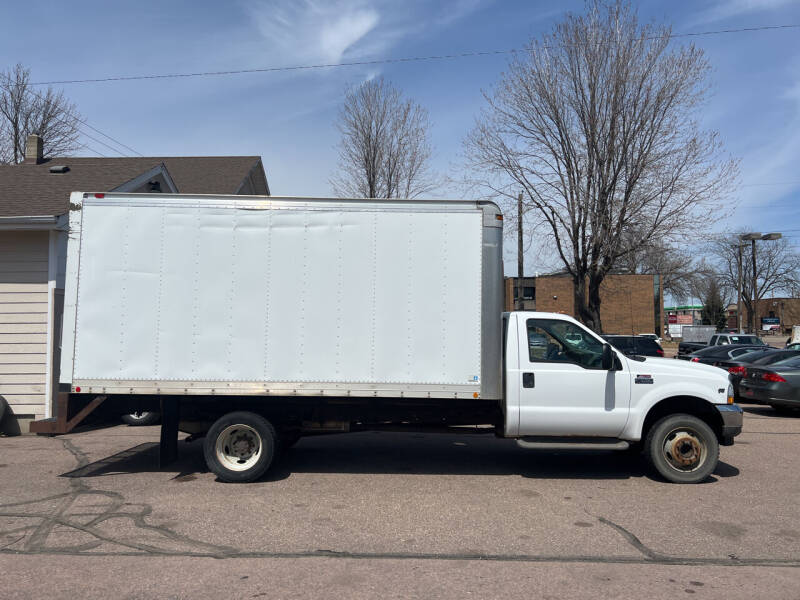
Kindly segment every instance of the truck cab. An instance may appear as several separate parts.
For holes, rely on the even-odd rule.
[[[733,344],[738,345],[762,345],[766,346],[767,344],[756,335],[748,335],[736,333],[720,333],[712,336],[707,346],[729,345]]]
[[[633,446],[642,448],[657,471],[671,481],[688,482],[704,479],[716,467],[719,444],[730,445],[741,430],[742,414],[740,408],[733,404],[733,392],[726,373],[714,367],[653,357],[627,357],[574,319],[562,314],[529,312],[505,314],[505,436],[517,438],[524,447],[551,447],[556,444],[617,449]]]

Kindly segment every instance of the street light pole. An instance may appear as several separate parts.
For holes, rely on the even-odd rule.
[[[516,310],[520,311],[524,310],[523,286],[524,268],[523,228],[523,205],[522,201],[523,195],[521,191],[517,196],[518,228],[517,232],[518,254],[518,272],[517,283],[518,293]]]
[[[741,301],[742,259],[742,241],[751,241],[752,249],[752,279],[751,302],[750,327],[753,334],[757,333],[756,329],[758,293],[757,290],[757,274],[756,251],[756,240],[776,240],[782,237],[782,233],[769,233],[765,234],[757,233],[747,233],[739,235],[739,286],[740,290],[739,295],[740,300],[739,313],[739,323],[741,328]]]
[[[752,335],[757,333],[756,325],[757,317],[757,303],[758,299],[757,288],[757,277],[756,254],[756,240],[755,238],[751,240],[752,248],[752,301],[751,322],[750,326]]]
[[[741,239],[738,243],[738,274],[737,297],[737,332],[742,333],[742,300],[743,268],[742,245]]]

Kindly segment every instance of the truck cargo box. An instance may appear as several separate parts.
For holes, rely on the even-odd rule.
[[[495,204],[470,201],[399,201],[75,192],[71,200],[60,384],[68,392],[119,394],[286,395],[501,399],[502,220]]]

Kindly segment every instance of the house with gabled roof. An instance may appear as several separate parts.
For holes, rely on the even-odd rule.
[[[0,423],[0,432],[27,433],[30,421],[52,417],[56,389],[66,252],[66,228],[70,193],[74,191],[101,192],[270,195],[269,187],[260,156],[95,158],[71,157],[43,159],[41,137],[32,134],[27,141],[24,163],[0,166],[0,405],[5,404],[5,416]]]

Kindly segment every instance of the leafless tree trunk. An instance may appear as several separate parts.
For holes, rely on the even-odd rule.
[[[65,98],[62,92],[55,92],[52,88],[39,92],[30,85],[30,71],[18,63],[11,71],[0,73],[0,163],[17,164],[24,160],[26,139],[29,134],[38,133],[43,139],[43,154],[45,158],[67,155],[81,148],[79,131],[80,117],[74,105]]]
[[[742,256],[742,299],[747,317],[746,321],[754,331],[757,326],[756,319],[756,308],[760,300],[770,295],[778,294],[793,295],[800,280],[800,255],[793,248],[789,241],[784,238],[779,240],[757,241],[756,282],[755,305],[753,301],[752,266],[752,256],[749,243],[745,247]],[[709,252],[715,263],[721,280],[728,289],[736,290],[739,278],[739,264],[738,235],[717,238],[711,242]]]
[[[700,230],[737,173],[735,162],[721,157],[717,134],[699,131],[695,118],[708,92],[704,80],[709,68],[701,50],[692,46],[671,48],[670,28],[641,24],[627,2],[606,3],[593,0],[585,15],[570,15],[541,41],[532,41],[524,54],[516,55],[494,91],[486,96],[488,104],[465,143],[472,182],[493,196],[512,200],[520,187],[524,190],[527,206],[547,228],[553,248],[573,279],[576,315],[589,326],[601,332],[599,287],[606,276],[624,256],[655,241],[672,242]],[[637,240],[625,235],[637,231]]]
[[[628,232],[625,237],[628,237],[631,250],[619,258],[615,266],[615,272],[635,274],[651,274],[660,276],[662,288],[665,294],[670,296],[680,303],[685,301],[693,294],[700,266],[696,264],[692,253],[683,250],[677,245],[670,245],[656,238],[645,244],[638,244],[641,237],[637,232]]]
[[[435,190],[437,183],[428,168],[431,151],[428,139],[429,120],[427,111],[411,100],[403,99],[402,93],[381,78],[376,78],[348,90],[337,124],[340,134],[338,172],[330,181],[336,195],[343,197],[390,198],[415,198]]]

